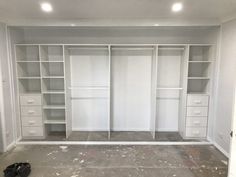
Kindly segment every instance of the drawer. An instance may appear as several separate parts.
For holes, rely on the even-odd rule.
[[[21,115],[22,117],[24,116],[28,116],[30,117],[33,116],[31,117],[36,116],[42,116],[42,110],[41,106],[22,106],[21,109]]]
[[[186,130],[186,137],[189,138],[205,138],[207,133],[207,128],[205,127],[187,127]]]
[[[192,117],[197,116],[207,117],[208,115],[208,107],[187,107],[187,116],[194,116]]]
[[[207,125],[208,117],[187,117],[186,120],[186,126],[191,127],[206,127]]]
[[[42,118],[43,117],[21,117],[22,125],[23,126],[42,126],[43,123]]]
[[[22,127],[22,133],[23,137],[42,137],[44,136],[44,132],[43,127]]]
[[[187,106],[208,106],[209,101],[209,97],[204,95],[188,95],[187,100]]]
[[[27,96],[29,95],[22,95],[24,96],[20,96],[20,104],[23,105],[41,105],[42,103],[41,96],[39,95],[33,95]]]

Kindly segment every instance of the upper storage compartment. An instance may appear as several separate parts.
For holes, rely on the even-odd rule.
[[[190,46],[189,62],[210,62],[214,60],[213,50],[213,46],[205,45],[199,46],[195,45],[197,46]]]
[[[41,61],[63,61],[63,46],[59,45],[41,45],[40,47],[40,51]]]
[[[35,62],[39,61],[39,49],[38,45],[17,45],[15,46],[16,48],[16,60],[19,61],[35,61]]]

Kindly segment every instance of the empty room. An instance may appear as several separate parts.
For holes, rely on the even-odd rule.
[[[236,177],[236,12],[236,0],[231,0],[85,0],[43,0],[0,0],[0,176],[7,177],[151,177]]]

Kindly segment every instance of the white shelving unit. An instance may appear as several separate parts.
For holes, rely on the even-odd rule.
[[[178,131],[185,138],[206,138],[207,125],[199,121],[208,117],[204,111],[209,109],[209,102],[211,94],[212,72],[214,60],[214,45],[164,44],[69,44],[16,44],[15,49],[16,57],[17,77],[20,99],[24,100],[28,100],[29,104],[25,105],[20,102],[20,107],[24,110],[26,105],[30,112],[34,108],[41,111],[37,115],[28,117],[36,117],[35,121],[41,123],[33,126],[22,124],[23,134],[23,138],[29,138],[33,139],[42,138],[52,135],[69,137],[72,131],[106,131],[109,139],[111,135],[110,131],[149,131],[155,139],[156,131]],[[37,131],[32,134],[34,127]],[[36,101],[30,105],[32,99]],[[193,122],[199,123],[193,126]]]
[[[213,61],[215,60],[214,53],[214,46],[210,45],[190,45],[189,53],[188,70],[187,102],[186,107],[186,121],[185,138],[206,138],[207,134],[208,112],[210,103],[211,95],[212,75]]]

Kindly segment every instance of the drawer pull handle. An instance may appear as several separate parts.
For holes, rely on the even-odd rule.
[[[29,109],[28,114],[34,114],[36,112],[32,110],[30,110]]]
[[[193,134],[195,135],[199,135],[201,133],[198,131],[194,131]]]
[[[201,113],[201,111],[194,111],[195,116],[196,115],[200,115]]]
[[[199,121],[195,121],[193,122],[195,125],[199,125],[201,123]]]
[[[194,103],[197,104],[201,104],[203,102],[200,100],[194,100]]]
[[[29,104],[31,104],[35,102],[33,101],[35,100],[31,99],[26,102]]]
[[[35,124],[35,121],[29,121],[30,126],[31,125]]]
[[[34,131],[29,131],[29,134],[33,135],[37,132]]]

